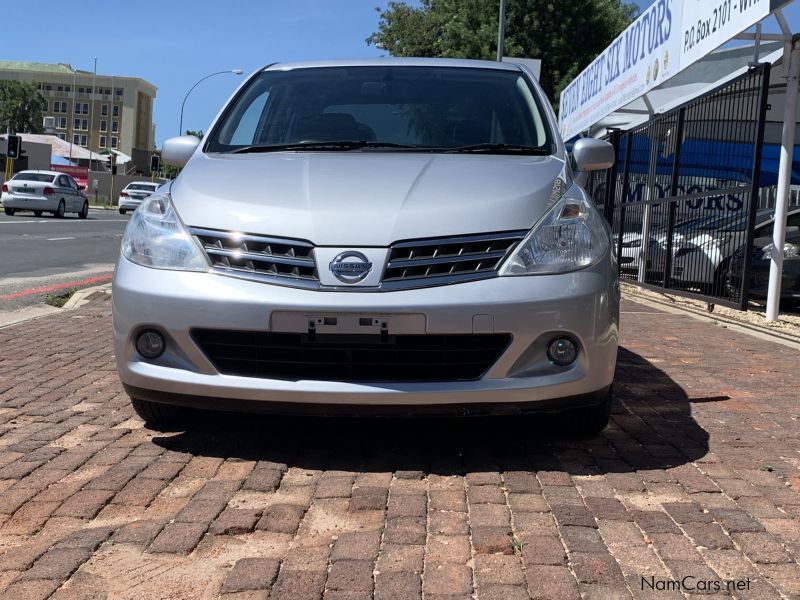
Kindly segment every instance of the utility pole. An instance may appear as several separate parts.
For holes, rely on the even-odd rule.
[[[506,8],[506,0],[500,0],[499,19],[497,47],[497,54],[496,58],[497,62],[502,62],[505,32]]]

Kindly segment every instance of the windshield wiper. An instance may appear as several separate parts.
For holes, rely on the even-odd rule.
[[[383,148],[425,150],[417,146],[390,142],[371,141],[337,140],[335,141],[310,141],[281,144],[253,145],[241,147],[230,152],[233,153],[263,153],[285,151],[346,151],[366,149],[379,149]]]
[[[495,143],[482,143],[446,149],[446,152],[453,153],[466,153],[475,152],[498,153],[515,153],[533,155],[548,155],[551,153],[548,147],[535,147],[515,144]]]

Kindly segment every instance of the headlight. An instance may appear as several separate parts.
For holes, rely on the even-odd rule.
[[[784,258],[794,258],[800,256],[800,244],[785,243],[783,247],[783,252]],[[774,247],[772,243],[763,248],[760,258],[763,260],[771,260]]]
[[[688,254],[696,252],[701,250],[701,248],[692,244],[691,246],[684,246],[680,248],[676,251],[674,253],[675,258],[679,258]]]
[[[578,270],[589,266],[602,258],[609,246],[609,231],[603,219],[586,198],[577,186],[573,186],[555,204],[523,240],[501,268],[500,275],[522,275],[563,273]]]
[[[125,230],[121,246],[122,255],[132,262],[147,267],[163,269],[194,271],[206,271],[210,267],[202,252],[178,218],[173,208],[168,194],[157,194],[146,198],[133,214]]]

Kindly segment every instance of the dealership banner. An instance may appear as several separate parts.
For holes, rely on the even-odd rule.
[[[64,173],[70,175],[79,185],[83,185],[85,188],[88,184],[88,168],[86,167],[62,165],[58,164],[50,164],[50,170],[52,171]]]
[[[792,0],[656,0],[574,80],[563,89],[560,100],[559,123],[562,136],[569,139],[590,127],[599,120],[636,99],[689,66]]]

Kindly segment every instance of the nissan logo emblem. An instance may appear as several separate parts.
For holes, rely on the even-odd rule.
[[[329,263],[329,268],[333,275],[340,281],[344,283],[351,284],[359,282],[366,278],[372,268],[372,264],[364,254],[356,251],[347,251],[339,254]]]

